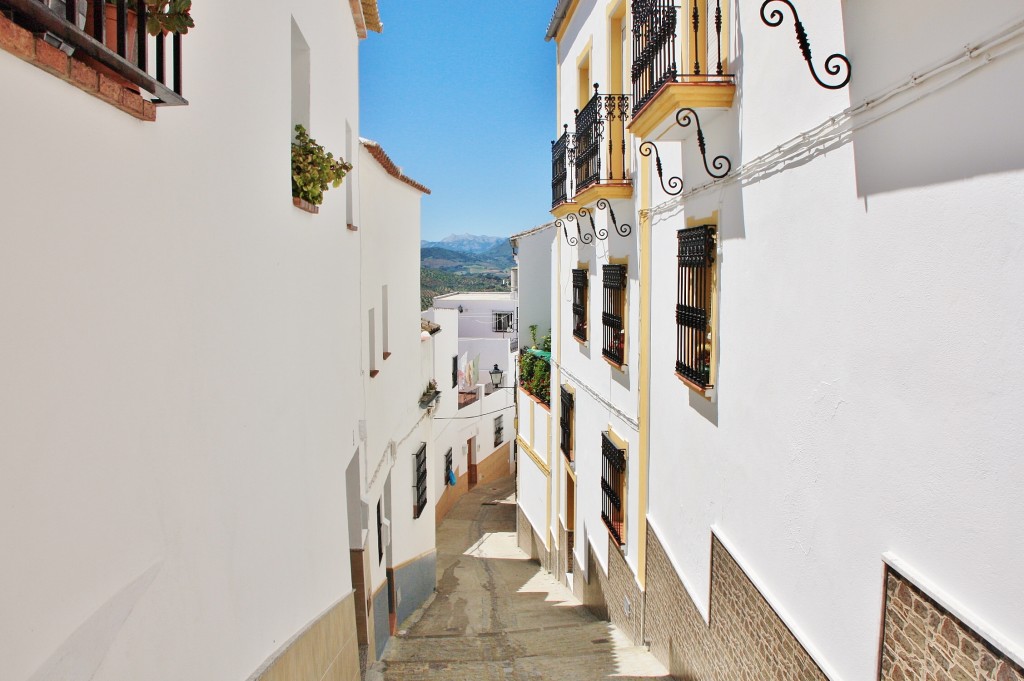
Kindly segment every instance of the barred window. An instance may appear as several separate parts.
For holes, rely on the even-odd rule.
[[[574,461],[573,435],[574,435],[574,395],[568,390],[566,386],[562,386],[560,403],[561,407],[560,421],[561,439],[561,450],[567,461],[571,463]]]
[[[414,458],[414,486],[415,492],[414,515],[414,519],[419,518],[425,509],[427,502],[427,482],[426,443],[422,443],[420,447],[417,451]]]
[[[492,331],[504,333],[505,332],[509,332],[513,330],[513,312],[492,312]]]
[[[620,546],[623,544],[625,513],[623,502],[625,494],[626,452],[612,441],[608,433],[604,432],[602,436],[602,452],[603,456],[601,485],[602,489],[602,518],[612,536]]]
[[[377,536],[378,558],[379,563],[382,561],[384,553],[384,548],[382,532],[383,521],[382,506],[382,499],[379,498],[376,509],[376,526]]]
[[[497,447],[501,445],[504,441],[503,432],[503,415],[499,415],[494,420],[494,446]]]
[[[445,455],[444,474],[444,483],[447,485],[453,470],[453,449],[449,447],[449,449]]]
[[[588,269],[574,269],[572,273],[573,299],[572,307],[573,319],[573,336],[581,342],[586,342],[588,337],[587,331],[588,323],[587,315],[588,301]]]
[[[626,288],[627,281],[625,265],[604,265],[603,270],[604,300],[602,320],[604,333],[603,338],[602,354],[614,363],[620,365],[624,363],[625,330],[624,325]]]
[[[677,348],[676,373],[690,386],[702,392],[711,387],[712,341],[711,320],[716,240],[716,229],[714,225],[703,225],[678,231],[678,288],[676,312],[677,338]]]
[[[459,359],[458,356],[453,356],[452,361],[452,373],[451,371],[452,388],[456,388],[458,384],[458,363]]]

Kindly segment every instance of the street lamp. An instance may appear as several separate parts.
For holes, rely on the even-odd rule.
[[[498,387],[499,389],[503,375],[503,371],[499,368],[497,363],[495,363],[493,369],[489,372],[491,379],[492,384],[496,390]]]

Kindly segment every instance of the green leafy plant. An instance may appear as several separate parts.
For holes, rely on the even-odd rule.
[[[322,205],[324,192],[331,187],[339,187],[347,173],[352,169],[352,165],[340,158],[336,159],[312,138],[302,125],[295,125],[296,137],[292,145],[292,195],[316,205]]]
[[[194,22],[190,14],[192,0],[146,0],[148,13],[146,29],[151,35],[156,36],[164,32],[186,34],[190,28],[194,28]]]
[[[550,362],[531,353],[524,347],[520,353],[520,384],[531,394],[545,404],[550,405]],[[542,337],[538,348],[537,325],[530,325],[530,331],[533,349],[538,349],[547,352],[551,351],[551,337],[550,333]]]

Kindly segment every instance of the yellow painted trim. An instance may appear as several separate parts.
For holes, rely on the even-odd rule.
[[[560,204],[551,209],[550,212],[555,218],[562,219],[577,210],[579,206],[575,201],[569,201]]]
[[[574,199],[576,206],[588,206],[595,203],[602,198],[610,200],[629,199],[633,197],[633,187],[631,182],[628,181],[624,183],[610,184],[595,184],[588,187],[575,195]]]
[[[663,86],[655,96],[633,118],[628,127],[631,133],[639,138],[646,138],[664,122],[674,116],[678,109],[684,107],[699,108],[731,108],[735,94],[735,85],[730,83],[700,81],[696,82],[669,83]]]
[[[555,359],[554,365],[555,369],[554,380],[554,385],[561,385],[561,348],[563,340],[562,329],[562,297],[560,293],[555,298],[555,318],[552,323],[553,331],[557,327],[557,334],[553,334],[555,341],[552,348]],[[561,251],[563,241],[557,234],[555,238],[556,246],[556,260],[555,283],[560,289],[561,283]],[[551,395],[551,401],[553,405],[557,405],[556,409],[560,410],[560,392],[556,391],[556,395]],[[550,509],[550,498],[552,479],[548,476],[548,503]]]
[[[539,456],[522,438],[517,436],[517,442],[519,446],[538,467],[543,472],[545,476],[550,476],[550,468],[543,462]]]
[[[573,1],[565,15],[558,31],[556,34],[555,39],[556,43],[561,43],[561,42],[575,12],[579,4],[579,0],[573,0]]]
[[[639,390],[639,425],[638,544],[637,578],[642,591],[646,589],[647,535],[647,516],[650,445],[651,368],[650,355],[652,348],[651,338],[652,280],[651,270],[652,256],[650,213],[650,193],[651,175],[650,158],[641,161],[640,174],[639,248],[640,314]]]
[[[593,62],[592,58],[593,38],[591,35],[576,61],[577,87],[578,100],[577,103],[577,109],[582,110],[590,100],[592,96],[592,83],[594,76]],[[586,78],[581,78],[580,73],[585,66],[586,70]]]

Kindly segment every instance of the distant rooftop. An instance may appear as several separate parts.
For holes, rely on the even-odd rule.
[[[433,297],[435,301],[446,300],[493,300],[497,299],[502,300],[511,300],[512,296],[511,292],[505,292],[495,291],[493,292],[454,292]]]
[[[539,233],[555,226],[553,222],[549,222],[518,233],[514,234],[509,237],[509,240],[512,241]]]

